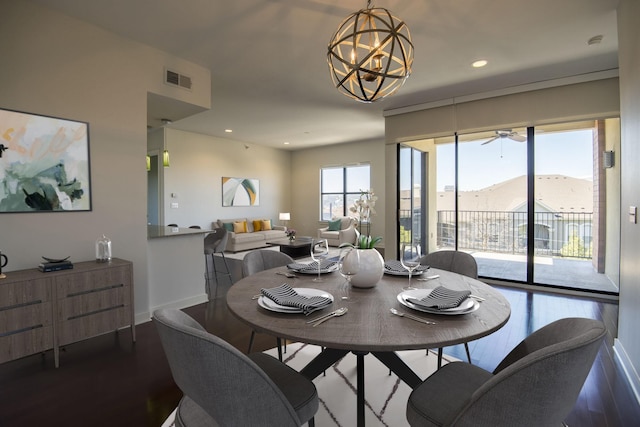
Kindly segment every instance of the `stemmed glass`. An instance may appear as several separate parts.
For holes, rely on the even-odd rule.
[[[411,282],[413,271],[420,265],[421,253],[421,247],[419,244],[411,243],[403,243],[401,246],[400,260],[401,264],[408,272],[408,276],[409,282],[407,287],[403,288],[405,290],[418,289],[412,286]]]
[[[311,257],[313,261],[317,262],[318,268],[318,277],[313,279],[314,282],[322,282],[321,276],[321,265],[322,261],[328,257],[328,243],[327,239],[313,239],[311,247]]]
[[[350,284],[352,276],[358,273],[360,269],[360,252],[350,247],[344,248],[340,251],[339,260],[339,273],[345,278],[345,282],[343,286],[343,295],[341,299],[348,300],[349,296]]]

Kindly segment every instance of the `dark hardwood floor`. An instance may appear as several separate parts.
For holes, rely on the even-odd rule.
[[[53,368],[53,354],[36,355],[0,365],[0,427],[63,426],[67,427],[106,426],[160,426],[176,405],[181,395],[173,381],[153,324],[149,322],[136,327],[137,343],[133,346],[128,329],[67,346],[61,353],[59,369]],[[531,332],[559,318],[575,316],[601,319],[608,327],[608,334],[574,409],[566,421],[571,427],[620,427],[637,425],[640,415],[640,409],[613,354],[612,345],[617,332],[617,303],[499,288],[510,301],[513,314],[505,327],[488,337],[469,343],[474,364],[491,371],[509,350]],[[241,350],[246,351],[251,330],[231,316],[226,308],[224,297],[184,310],[206,326],[208,330],[222,337]],[[254,347],[257,352],[275,346],[274,337],[258,335]],[[464,350],[462,345],[446,348],[444,352],[465,360]]]

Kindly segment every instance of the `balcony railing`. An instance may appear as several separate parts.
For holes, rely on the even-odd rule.
[[[527,254],[527,212],[475,211],[459,211],[459,219],[458,248],[462,250],[473,250],[487,252],[518,254]],[[534,251],[536,255],[557,256],[590,259],[592,255],[592,230],[593,213],[536,212],[534,216]],[[437,211],[437,247],[442,248],[455,247],[455,211]],[[419,241],[421,233],[421,214],[415,211],[412,218],[409,211],[401,211],[400,221],[402,228],[401,240],[407,240],[412,234],[414,241]]]

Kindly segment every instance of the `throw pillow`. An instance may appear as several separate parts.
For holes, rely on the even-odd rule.
[[[233,223],[229,222],[225,222],[227,223],[223,223],[223,227],[229,232],[233,232],[234,230],[234,228]]]
[[[243,222],[234,222],[233,225],[233,231],[236,233],[245,233],[247,232],[246,221],[241,221]]]
[[[262,230],[262,221],[260,220],[254,220],[253,222],[252,220],[254,231],[257,232]]]
[[[341,219],[339,219],[332,221],[328,221],[328,231],[340,231],[341,229]]]
[[[262,230],[265,231],[272,230],[271,221],[272,220],[263,220],[262,223]]]

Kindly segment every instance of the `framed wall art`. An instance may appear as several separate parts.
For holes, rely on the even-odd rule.
[[[0,109],[0,213],[91,211],[91,204],[89,142],[89,123],[4,109]]]
[[[224,177],[222,178],[223,207],[240,206],[259,206],[259,179]]]

